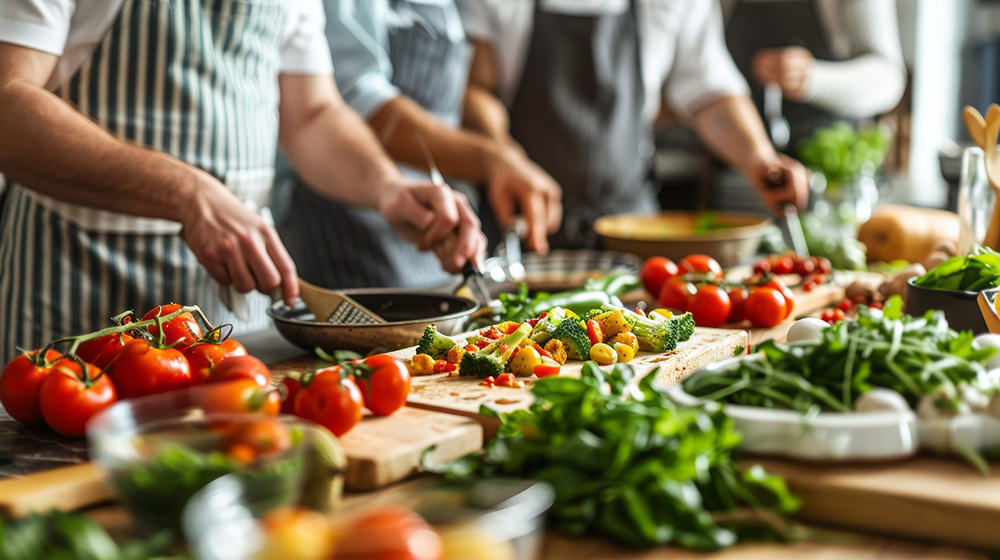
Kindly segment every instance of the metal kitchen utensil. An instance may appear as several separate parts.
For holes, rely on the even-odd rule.
[[[983,245],[996,249],[1000,249],[1000,154],[997,150],[998,135],[1000,135],[1000,105],[993,104],[989,107],[985,119],[974,107],[966,106],[963,111],[963,115],[966,126],[971,137],[984,151],[986,173],[990,186],[994,192],[995,200],[992,216],[983,241]]]
[[[786,203],[782,208],[784,217],[781,227],[786,238],[790,246],[797,255],[801,257],[808,257],[809,253],[807,243],[798,213],[798,210],[794,204]],[[767,184],[769,189],[778,189],[783,187],[786,183],[787,179],[785,171],[781,169],[780,173],[770,174],[766,177]]]
[[[504,259],[505,278],[516,283],[525,280],[526,272],[522,259],[521,237],[527,233],[527,223],[522,216],[516,216],[511,225],[504,233],[502,241],[498,246],[495,254]]]
[[[782,150],[788,146],[791,132],[788,120],[783,116],[782,109],[783,95],[779,85],[773,82],[765,84],[764,89],[764,112],[766,121],[767,121],[772,142],[776,149]]]
[[[353,325],[386,323],[385,319],[360,304],[343,291],[322,288],[311,284],[299,278],[300,296],[306,306],[318,319],[335,324],[348,324]]]

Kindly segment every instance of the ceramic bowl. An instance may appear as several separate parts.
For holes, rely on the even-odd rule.
[[[905,304],[907,313],[916,316],[921,316],[929,310],[942,310],[951,328],[958,331],[972,330],[976,335],[990,331],[982,314],[977,300],[979,292],[951,290],[940,290],[919,286],[914,283],[914,279],[910,279],[907,284]]]

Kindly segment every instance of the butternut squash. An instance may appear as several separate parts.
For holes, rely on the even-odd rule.
[[[924,261],[943,240],[949,240],[957,244],[960,230],[958,215],[952,212],[901,205],[888,205],[875,208],[870,219],[859,230],[858,239],[868,247],[867,255],[870,261],[890,261],[900,259],[915,263]]]

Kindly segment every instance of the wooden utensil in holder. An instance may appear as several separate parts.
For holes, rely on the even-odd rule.
[[[995,195],[994,207],[988,228],[983,241],[983,245],[995,250],[1000,250],[1000,154],[997,150],[998,133],[1000,135],[1000,105],[992,104],[988,109],[985,119],[975,108],[968,106],[964,107],[963,115],[966,126],[971,137],[983,150],[986,173],[989,184]]]

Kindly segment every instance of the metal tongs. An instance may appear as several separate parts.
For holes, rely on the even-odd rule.
[[[490,307],[492,299],[482,273],[472,260],[468,260],[463,267],[462,272],[464,279],[464,284],[468,287],[477,303],[482,307]],[[428,167],[431,180],[433,184],[440,186],[445,186],[446,184],[439,170],[436,165],[428,148],[421,138],[417,136],[417,140],[424,154]]]

